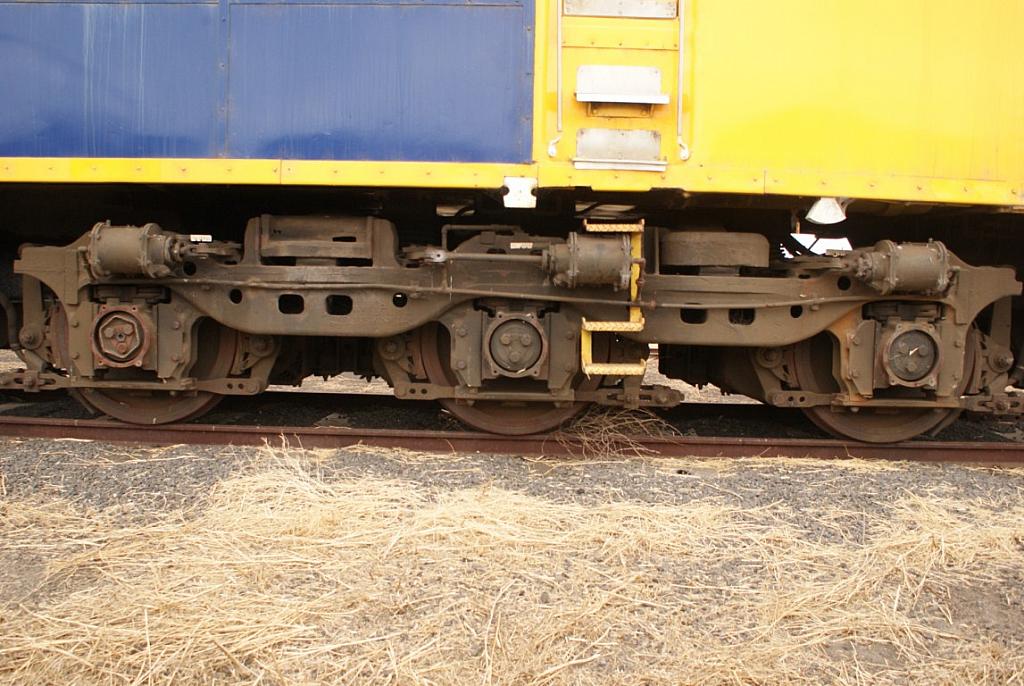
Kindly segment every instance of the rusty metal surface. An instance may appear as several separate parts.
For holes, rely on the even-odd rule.
[[[580,220],[586,233],[530,233],[521,226],[449,224],[441,228],[441,244],[400,244],[397,223],[367,216],[261,216],[250,221],[241,243],[167,232],[152,224],[132,228],[102,224],[66,247],[24,246],[13,268],[23,278],[22,372],[0,374],[0,389],[65,388],[187,405],[192,394],[253,395],[276,383],[347,371],[387,380],[398,397],[443,401],[464,424],[496,433],[519,434],[553,429],[590,401],[629,407],[680,401],[666,388],[641,386],[648,344],[664,345],[670,375],[692,384],[708,382],[771,404],[803,408],[817,425],[849,440],[888,443],[906,440],[952,420],[970,396],[974,406],[1006,414],[1019,408],[1004,390],[1012,363],[1010,299],[1022,291],[1013,269],[970,266],[939,243],[879,241],[876,246],[820,255],[773,255],[768,235],[704,230],[655,230],[661,246],[644,253],[645,219]],[[222,370],[199,365],[205,345],[197,333],[203,321],[237,333]],[[139,415],[127,400],[103,411],[123,421],[181,421],[164,413]],[[332,348],[345,344],[367,353],[342,366]],[[817,340],[825,343],[801,367],[793,359]],[[427,330],[434,350],[415,354]],[[608,360],[596,359],[594,345],[609,347]],[[603,376],[600,387],[588,388],[587,381]]]
[[[0,436],[53,439],[62,438],[149,444],[279,445],[284,442],[295,448],[341,448],[358,444],[433,452],[482,452],[494,454],[569,456],[581,454],[581,446],[570,437],[551,434],[508,436],[456,431],[426,431],[324,427],[253,426],[197,424],[180,424],[145,427],[104,420],[70,420],[0,416]],[[1024,444],[923,441],[896,445],[856,444],[837,440],[760,438],[684,437],[664,438],[630,437],[637,443],[663,457],[699,457],[710,458],[777,457],[852,458],[948,462],[982,465],[1024,465]]]
[[[662,267],[756,267],[765,268],[769,266],[771,248],[769,242],[765,236],[753,233],[728,232],[723,229],[709,230],[663,231],[660,237],[660,252],[659,256]]]

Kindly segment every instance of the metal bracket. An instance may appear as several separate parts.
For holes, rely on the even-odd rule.
[[[974,413],[981,413],[999,415],[1017,415],[1024,414],[1024,396],[1003,394],[993,394],[989,395],[971,396],[963,398],[963,405],[967,411]]]
[[[531,177],[504,177],[504,187],[507,191],[503,198],[505,208],[515,208],[532,209],[537,207],[537,199],[534,193],[538,186],[538,179]]]
[[[586,103],[611,103],[641,105],[662,105],[669,103],[669,96],[661,92],[661,70],[655,67],[615,65],[581,65],[577,71],[576,101]]]
[[[565,0],[565,15],[573,16],[612,17],[635,18],[666,19],[674,18],[676,12],[676,3],[672,0]]]
[[[667,169],[667,161],[659,158],[661,143],[660,132],[652,130],[632,130],[597,128],[584,128],[577,131],[577,153],[573,161],[576,169],[597,170],[628,170],[661,172]]]

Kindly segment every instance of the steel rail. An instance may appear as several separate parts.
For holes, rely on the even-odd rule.
[[[359,444],[388,448],[400,448],[431,452],[471,452],[560,456],[584,456],[584,446],[571,435],[504,436],[464,431],[433,431],[349,428],[208,424],[132,425],[104,419],[65,419],[0,416],[0,436],[49,439],[72,439],[145,444],[280,445],[308,448],[342,448]],[[916,441],[895,445],[853,443],[829,439],[690,437],[636,437],[628,440],[657,455],[665,457],[777,457],[854,458],[948,462],[981,465],[1024,465],[1024,443]]]

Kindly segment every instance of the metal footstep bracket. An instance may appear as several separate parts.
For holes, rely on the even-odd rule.
[[[629,290],[630,300],[628,321],[587,321],[584,317],[581,328],[581,357],[582,369],[586,375],[629,376],[643,376],[646,369],[646,363],[643,359],[635,363],[597,363],[593,362],[592,332],[623,332],[636,333],[644,330],[645,322],[641,308],[638,303],[642,259],[644,220],[630,224],[619,223],[613,224],[592,224],[584,219],[584,231],[598,233],[629,233],[632,263],[630,270]]]

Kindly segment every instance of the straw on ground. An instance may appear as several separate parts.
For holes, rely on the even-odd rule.
[[[749,510],[713,498],[669,506],[617,500],[590,506],[490,488],[452,491],[369,477],[322,480],[312,459],[279,453],[220,484],[204,502],[144,524],[130,523],[116,510],[90,512],[69,501],[36,499],[3,502],[0,520],[0,553],[44,556],[50,563],[33,590],[1,610],[0,680],[28,684],[265,683],[537,684],[1020,683],[1024,677],[1024,637],[990,634],[952,614],[950,597],[975,589],[994,588],[1024,571],[1024,506],[1008,511],[973,502],[908,494],[874,514],[832,511],[826,502],[814,511],[794,512],[782,503]]]

